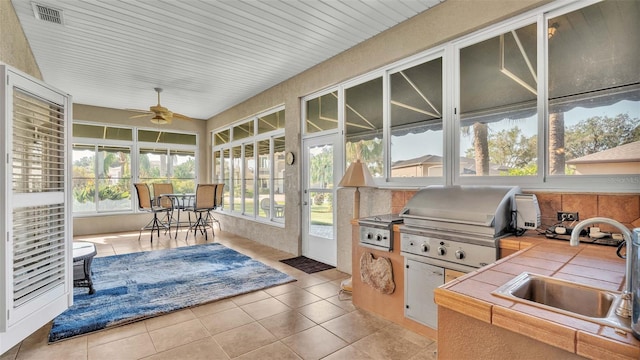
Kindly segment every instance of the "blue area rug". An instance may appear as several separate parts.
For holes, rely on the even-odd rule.
[[[53,320],[53,325],[49,335],[49,343],[79,335],[160,315],[177,310],[294,281],[290,276],[217,243],[207,244],[171,249],[95,258],[92,265],[93,280],[96,293],[88,296],[88,288],[74,288],[74,305]]]

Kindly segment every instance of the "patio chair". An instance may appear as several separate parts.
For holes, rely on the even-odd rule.
[[[173,194],[173,187],[172,183],[153,183],[153,190],[154,198],[157,199],[164,194]],[[172,202],[172,198],[168,197],[161,197],[159,205],[165,207],[169,207],[173,206],[174,208],[179,205]]]
[[[189,223],[190,225],[186,235],[185,240],[188,238],[189,232],[193,230],[195,236],[195,232],[199,230],[205,235],[205,240],[208,240],[207,228],[211,228],[213,237],[214,233],[211,222],[216,221],[212,216],[210,212],[216,208],[216,184],[197,184],[195,199],[193,206],[185,207],[184,211],[187,211],[189,215]],[[191,213],[194,213],[196,217],[196,221],[192,225],[191,218]]]
[[[266,218],[270,218],[270,202],[269,198],[263,198],[260,202],[260,208],[265,212],[265,216]]]
[[[224,188],[225,184],[223,183],[217,183],[215,189],[215,200],[214,209],[221,209],[223,208],[224,192]],[[221,230],[221,225],[219,220],[211,215],[211,213],[208,214],[211,216],[211,223],[215,222],[217,223],[220,230]]]
[[[171,199],[169,199],[169,206],[162,206],[163,201],[167,205],[165,198],[168,197],[158,197],[152,200],[149,187],[146,183],[136,183],[135,186],[138,198],[138,206],[141,211],[152,213],[153,217],[149,223],[140,229],[139,237],[138,240],[140,240],[142,231],[147,229],[151,229],[151,243],[153,240],[153,232],[156,231],[159,238],[160,234],[160,229],[161,227],[165,229],[165,233],[170,230],[169,225],[171,221],[173,208],[171,205]],[[159,213],[163,216],[161,218],[157,217]]]
[[[283,218],[284,216],[284,206],[280,204],[276,201],[274,200],[273,206],[274,210],[274,218]],[[265,212],[267,218],[270,218],[270,202],[269,198],[264,198],[260,201],[260,205],[261,209]]]

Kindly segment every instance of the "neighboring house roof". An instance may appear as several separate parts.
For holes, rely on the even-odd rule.
[[[415,158],[406,160],[402,160],[392,163],[392,169],[396,169],[419,166],[427,164],[440,165],[442,164],[443,158],[437,155],[426,155]],[[460,162],[463,169],[463,174],[475,174],[475,159],[465,157],[461,157]],[[490,169],[493,171],[505,171],[510,168],[494,164],[490,164]]]
[[[603,163],[635,162],[640,162],[640,141],[633,142],[623,145],[574,159],[570,160],[565,163],[569,164]]]
[[[392,164],[392,168],[395,169],[414,166],[421,165],[429,163],[440,164],[442,163],[442,157],[435,155],[427,155],[411,159],[397,161]]]

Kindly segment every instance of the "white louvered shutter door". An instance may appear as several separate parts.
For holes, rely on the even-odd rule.
[[[70,197],[69,184],[69,131],[71,124],[69,96],[4,66],[5,89],[3,93],[6,106],[3,123],[5,138],[5,166],[3,186],[5,197],[4,231],[6,238],[4,249],[4,306],[7,317],[3,319],[0,343],[0,353],[12,344],[48,322],[72,303],[72,273]]]

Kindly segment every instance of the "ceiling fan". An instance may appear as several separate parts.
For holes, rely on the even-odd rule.
[[[160,94],[163,89],[158,87],[153,89],[157,92],[158,102],[156,106],[150,106],[149,111],[143,110],[133,110],[144,112],[144,114],[136,115],[130,117],[131,119],[154,115],[150,120],[153,124],[171,124],[173,119],[176,118],[188,120],[192,120],[190,117],[177,113],[172,112],[165,107],[161,106],[160,101]]]

